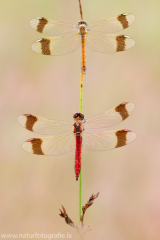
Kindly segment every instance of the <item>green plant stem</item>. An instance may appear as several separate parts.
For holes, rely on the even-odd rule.
[[[79,222],[80,224],[81,211],[82,205],[81,205],[82,189],[82,157],[81,159],[81,169],[79,177]],[[80,88],[80,111],[82,114],[82,110],[83,96],[83,74],[81,69],[81,73]]]

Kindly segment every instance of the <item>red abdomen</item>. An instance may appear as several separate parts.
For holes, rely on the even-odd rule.
[[[76,180],[78,180],[81,168],[81,136],[80,134],[76,134],[76,145],[75,160],[75,168]]]

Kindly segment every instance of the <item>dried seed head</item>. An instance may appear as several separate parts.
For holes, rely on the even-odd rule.
[[[82,207],[82,214],[80,218],[81,225],[79,227],[73,223],[73,222],[68,216],[66,212],[66,210],[62,205],[62,209],[63,210],[59,209],[60,210],[60,214],[59,215],[64,218],[66,223],[72,227],[76,228],[77,231],[80,236],[80,238],[81,240],[84,239],[85,233],[87,231],[88,231],[92,230],[91,225],[87,226],[83,223],[84,217],[84,215],[86,211],[93,203],[95,199],[99,196],[99,191],[98,193],[94,195],[93,193],[92,195],[89,199],[89,201],[85,204],[86,205]]]
[[[94,200],[99,196],[99,191],[98,193],[94,195],[93,193],[89,199],[89,201],[84,205],[86,206],[82,206],[82,214],[80,219],[81,223],[82,226],[83,223],[84,215],[87,209],[92,205]]]
[[[76,227],[73,222],[68,216],[64,207],[62,205],[62,210],[58,209],[60,210],[60,214],[59,215],[64,218],[65,218],[65,222],[69,225],[75,228]]]

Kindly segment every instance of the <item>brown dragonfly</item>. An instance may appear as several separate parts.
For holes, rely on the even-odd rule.
[[[63,154],[68,153],[75,150],[75,170],[76,180],[78,180],[81,168],[81,145],[84,150],[95,151],[99,151],[108,150],[124,146],[129,143],[133,141],[136,137],[135,133],[129,130],[122,130],[106,131],[102,129],[106,128],[111,127],[119,123],[127,118],[131,114],[134,109],[134,103],[125,102],[108,111],[104,113],[90,118],[86,120],[84,118],[84,114],[80,113],[76,113],[73,115],[74,123],[69,123],[64,121],[60,121],[50,120],[29,114],[24,114],[18,117],[18,121],[22,126],[29,130],[39,134],[54,135],[50,137],[37,138],[33,138],[26,141],[23,145],[23,149],[31,153],[42,155],[59,155]]]
[[[113,18],[106,20],[97,22],[87,25],[87,22],[82,20],[76,25],[65,23],[61,23],[41,17],[37,17],[32,19],[30,23],[33,28],[37,31],[45,34],[55,36],[51,38],[43,38],[38,40],[33,43],[32,48],[33,51],[46,55],[61,55],[70,53],[75,51],[81,46],[82,69],[83,73],[86,73],[85,45],[90,49],[94,51],[105,53],[109,53],[123,51],[131,48],[135,45],[135,41],[131,37],[124,35],[115,35],[109,34],[120,31],[130,26],[135,20],[135,16],[130,13],[124,13]]]

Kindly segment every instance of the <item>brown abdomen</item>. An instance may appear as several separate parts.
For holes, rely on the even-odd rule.
[[[82,65],[82,71],[84,75],[86,72],[86,64],[85,49],[85,36],[81,36],[81,51]]]
[[[76,134],[76,144],[75,159],[75,170],[76,180],[78,180],[81,168],[81,136],[80,134]]]

